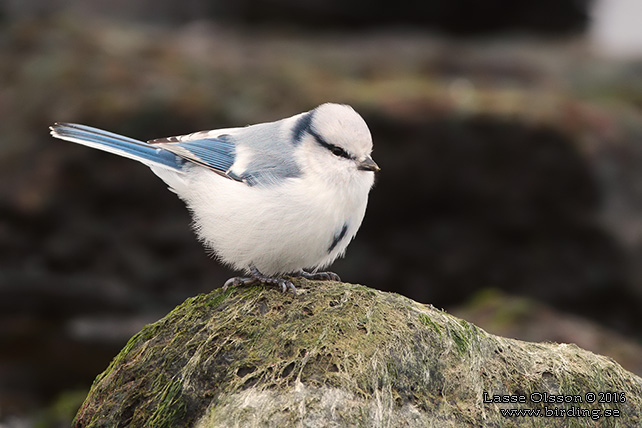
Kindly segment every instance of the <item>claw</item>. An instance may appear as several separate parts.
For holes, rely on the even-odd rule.
[[[336,273],[332,272],[323,272],[309,273],[302,270],[291,274],[291,276],[298,277],[302,277],[311,280],[334,281],[341,281],[340,277]]]
[[[292,282],[287,280],[283,280],[282,287],[282,292],[284,292],[285,293],[288,289],[292,291],[292,292],[295,296],[297,294],[296,289],[296,288]]]
[[[225,283],[223,287],[223,291],[226,291],[229,286],[235,286],[233,287],[243,286],[247,286],[255,284],[260,281],[257,278],[253,277],[234,277],[229,279],[225,282]]]
[[[226,291],[229,286],[235,286],[233,287],[254,285],[258,283],[274,285],[281,288],[282,293],[286,293],[290,289],[296,297],[296,288],[292,282],[283,278],[277,277],[271,277],[264,275],[253,266],[250,266],[250,277],[234,277],[227,280],[223,286],[223,290]]]

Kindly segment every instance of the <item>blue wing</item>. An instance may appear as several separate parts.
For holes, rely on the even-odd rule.
[[[214,136],[209,136],[216,131],[204,131],[182,136],[158,139],[145,142],[88,126],[68,123],[56,123],[51,128],[51,133],[55,137],[67,140],[136,160],[148,166],[183,172],[187,164],[196,164],[209,169],[229,179],[243,182],[250,186],[259,185],[271,185],[279,183],[285,179],[299,177],[302,173],[293,154],[294,144],[285,144],[281,135],[279,122],[266,123],[232,130],[234,135],[224,133]],[[230,171],[237,157],[237,144],[250,148],[247,160],[247,165],[244,171]]]
[[[184,141],[180,141],[180,137],[175,137],[153,140],[149,142],[151,145],[160,147],[165,150],[171,152],[185,160],[211,169],[220,174],[229,178],[238,179],[234,176],[228,175],[228,171],[234,163],[235,157],[235,145],[228,135],[221,135],[217,137],[211,137]]]
[[[181,142],[180,137],[172,137],[145,142],[96,128],[72,123],[56,123],[50,128],[52,136],[74,142],[136,160],[148,166],[180,171],[190,162],[206,167],[225,177],[239,181],[242,179],[232,174],[228,175],[228,171],[235,159],[235,145],[227,135],[223,135],[213,138],[204,138]]]

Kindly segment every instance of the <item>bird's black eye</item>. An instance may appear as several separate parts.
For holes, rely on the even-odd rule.
[[[332,145],[330,148],[331,152],[336,156],[345,157],[345,158],[349,158],[349,156],[346,151],[341,148],[337,146]]]
[[[328,143],[324,138],[314,131],[311,127],[308,131],[310,135],[314,137],[318,144],[324,147],[332,152],[335,156],[342,157],[349,159],[354,159],[351,155],[342,148],[333,144]]]

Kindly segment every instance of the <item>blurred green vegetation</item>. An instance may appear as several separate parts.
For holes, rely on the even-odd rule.
[[[45,123],[71,120],[116,128],[143,138],[232,124],[240,124],[273,119],[310,108],[329,99],[406,118],[440,115],[487,113],[533,122],[551,123],[561,129],[581,133],[608,133],[614,122],[635,127],[642,100],[641,63],[615,63],[593,57],[588,46],[578,38],[554,42],[521,39],[462,41],[398,32],[363,34],[304,34],[265,29],[260,31],[240,30],[204,22],[173,28],[129,23],[86,22],[63,15],[52,18],[11,23],[2,29],[0,74],[3,85],[0,107],[4,155],[36,142]],[[148,135],[152,123],[154,135]]]

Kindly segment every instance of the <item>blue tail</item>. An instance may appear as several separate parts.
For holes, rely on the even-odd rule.
[[[177,171],[181,171],[185,161],[171,152],[144,142],[106,131],[83,125],[68,123],[56,123],[50,127],[52,136],[102,150],[108,152],[138,161],[150,167],[157,167]]]

